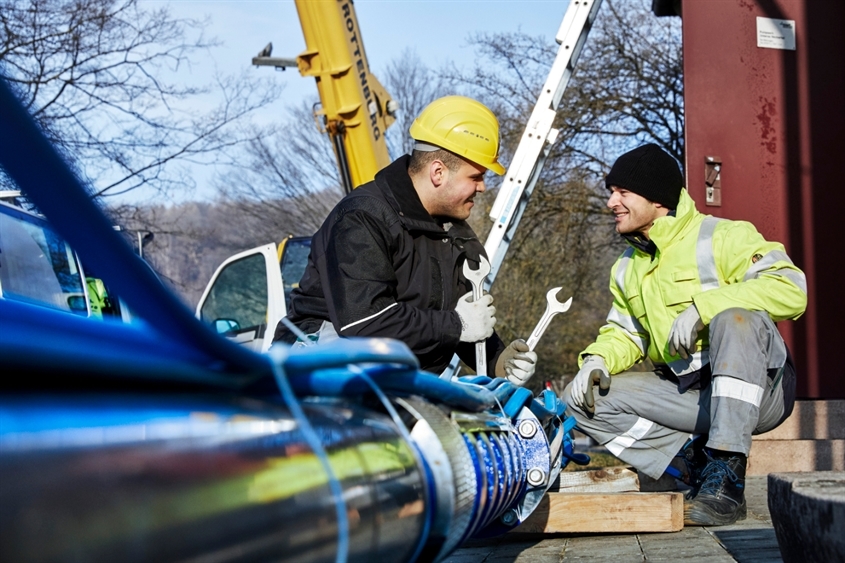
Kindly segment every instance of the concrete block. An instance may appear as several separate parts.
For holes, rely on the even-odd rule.
[[[763,440],[753,441],[748,461],[747,475],[766,475],[773,472],[824,471],[845,471],[845,440]]]
[[[845,562],[845,471],[832,472],[790,473],[774,473],[768,476],[768,503],[778,543],[784,563],[822,563]]]
[[[822,400],[818,401],[802,400],[796,402],[793,412],[780,426],[769,432],[754,436],[754,440],[840,440],[845,439],[845,400]]]

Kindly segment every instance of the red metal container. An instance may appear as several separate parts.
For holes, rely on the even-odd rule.
[[[845,223],[845,187],[842,180],[845,157],[845,2],[809,0],[682,0],[686,125],[686,161],[687,185],[700,211],[722,217],[751,221],[767,239],[783,242],[792,258],[807,274],[809,305],[806,314],[796,322],[782,322],[780,328],[794,354],[799,369],[798,396],[805,398],[845,398],[845,294],[842,281],[845,264],[842,233],[836,225]]]

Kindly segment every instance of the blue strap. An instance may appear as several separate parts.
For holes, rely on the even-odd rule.
[[[527,389],[520,387],[513,393],[505,405],[504,409],[506,416],[513,419],[518,415],[520,410],[533,400],[533,393]]]

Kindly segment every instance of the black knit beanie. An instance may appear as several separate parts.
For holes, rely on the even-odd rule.
[[[638,194],[653,202],[659,203],[670,209],[676,210],[684,180],[676,160],[655,144],[646,144],[630,151],[620,156],[613,165],[605,180],[606,187],[616,186]]]

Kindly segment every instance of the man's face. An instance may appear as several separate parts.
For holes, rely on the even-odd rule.
[[[445,182],[439,191],[437,212],[431,214],[463,220],[467,219],[474,204],[473,200],[476,194],[485,191],[484,177],[487,169],[480,165],[464,161],[458,170],[453,172],[447,169]]]
[[[612,210],[615,217],[616,231],[621,234],[626,234],[639,232],[646,236],[655,219],[667,214],[668,210],[664,207],[645,198],[635,193],[615,186],[611,186],[612,193],[606,205]]]

